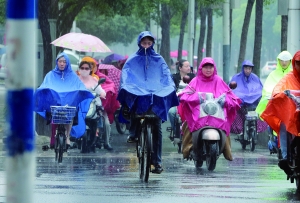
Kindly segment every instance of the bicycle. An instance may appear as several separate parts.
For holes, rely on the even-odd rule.
[[[68,106],[50,106],[51,110],[52,122],[53,124],[57,124],[55,138],[55,149],[54,147],[55,153],[55,160],[59,163],[61,163],[63,158],[63,153],[67,150],[66,147],[66,135],[65,131],[66,131],[65,127],[66,123],[68,125],[72,124],[73,118],[75,117],[76,111],[76,107]]]
[[[180,130],[182,123],[182,122],[179,115],[177,113],[176,118],[175,116],[173,123],[174,121],[175,130],[171,127],[167,127],[167,132],[171,132],[170,133],[169,137],[171,141],[174,145],[174,147],[177,143],[178,149],[178,153],[182,153],[182,143],[181,128]]]
[[[138,132],[138,140],[136,145],[137,155],[139,163],[139,177],[142,181],[147,182],[149,178],[149,174],[152,170],[151,169],[151,153],[153,153],[153,123],[158,118],[154,113],[150,112],[147,113],[142,115],[135,115],[135,117],[141,119],[141,125]]]

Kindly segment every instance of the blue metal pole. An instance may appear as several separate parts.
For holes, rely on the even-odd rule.
[[[33,195],[35,171],[35,154],[34,145],[35,143],[33,103],[33,96],[36,77],[36,71],[37,39],[36,0],[7,0],[6,40],[7,46],[7,67],[8,75],[6,80],[7,94],[6,100],[8,109],[8,126],[6,148],[7,152],[6,167],[7,186],[6,193],[6,203],[16,203],[33,202]]]

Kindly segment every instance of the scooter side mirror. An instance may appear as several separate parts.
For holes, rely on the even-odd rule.
[[[106,78],[102,78],[98,80],[98,83],[96,87],[94,87],[93,91],[95,91],[99,85],[100,85],[106,81]]]
[[[100,78],[98,81],[98,85],[99,85],[105,82],[106,80],[106,78]]]
[[[183,78],[183,82],[187,84],[189,84],[190,80],[191,82],[191,77],[189,75],[185,75]]]
[[[237,85],[238,84],[234,81],[233,81],[229,83],[230,90],[231,89],[233,89],[231,90],[236,89]]]

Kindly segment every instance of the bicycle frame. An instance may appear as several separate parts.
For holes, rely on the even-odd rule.
[[[65,129],[66,131],[64,124],[58,124],[56,129],[55,142],[55,160],[58,160],[58,163],[61,163],[62,161],[62,155],[66,150],[66,138]],[[63,147],[60,147],[61,146]]]
[[[136,145],[137,152],[137,156],[139,161],[139,176],[142,181],[147,182],[149,177],[149,172],[151,172],[151,155],[153,152],[153,123],[157,118],[157,116],[153,114],[147,114],[145,115],[138,115],[134,116],[141,119],[141,125],[138,132],[138,141]]]

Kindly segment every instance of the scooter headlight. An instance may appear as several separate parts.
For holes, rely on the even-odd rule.
[[[215,115],[218,109],[218,106],[215,104],[217,103],[209,102],[207,103],[206,103],[203,109],[206,114],[209,115]]]

